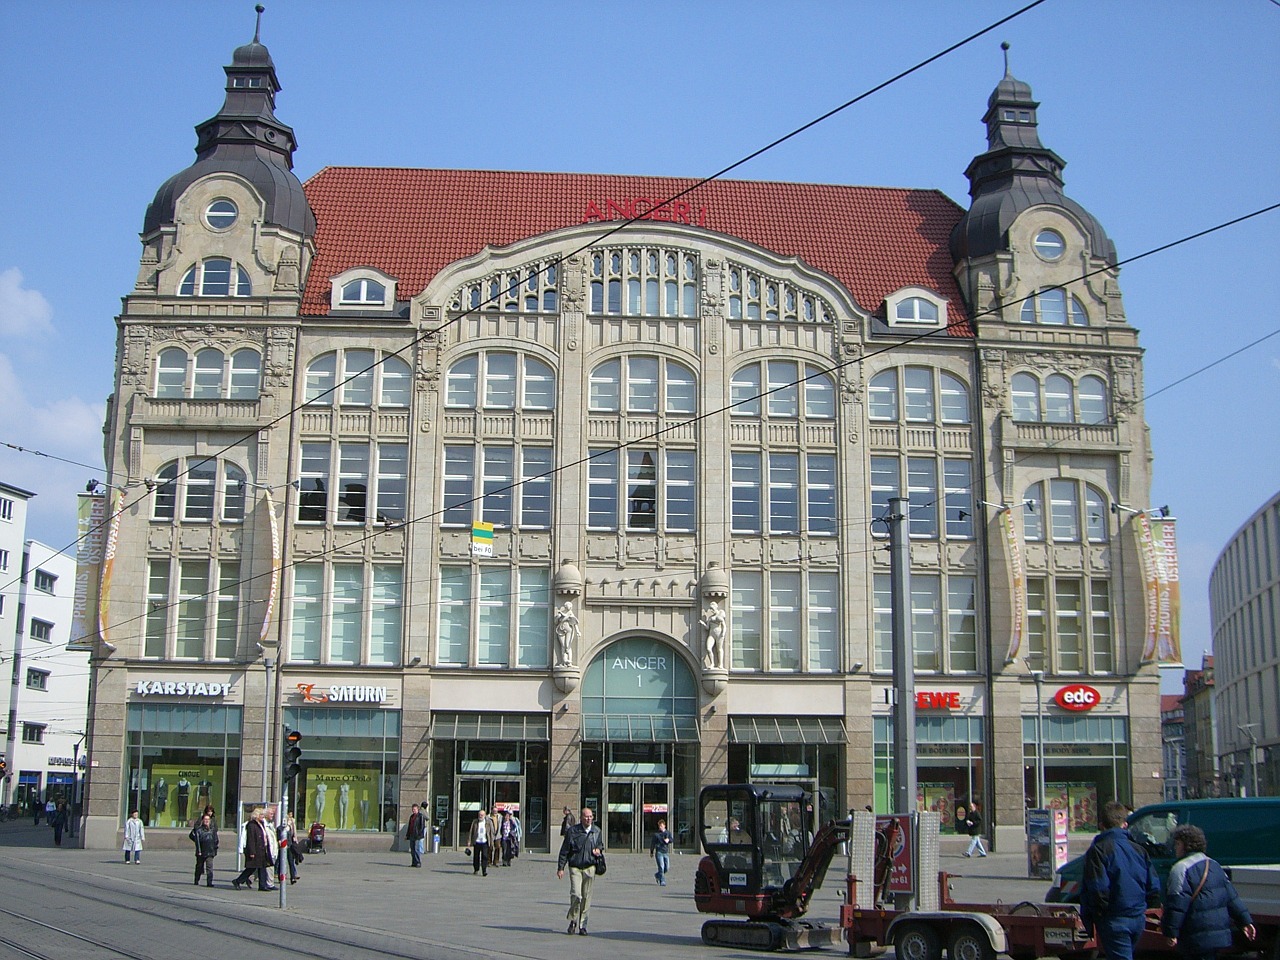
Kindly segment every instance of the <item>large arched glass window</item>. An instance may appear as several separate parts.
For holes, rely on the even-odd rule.
[[[1074,479],[1056,478],[1031,484],[1026,490],[1023,499],[1024,538],[1028,541],[1043,541],[1048,533],[1051,540],[1058,542],[1080,542],[1082,529],[1088,543],[1103,543],[1109,540],[1109,505],[1106,495],[1096,487]],[[1049,500],[1044,499],[1047,487]]]
[[[551,410],[555,408],[556,385],[554,369],[536,357],[505,351],[483,351],[460,358],[450,366],[446,378],[446,407],[455,408],[501,410]]]
[[[252,285],[248,272],[241,266],[226,258],[210,258],[190,267],[184,276],[178,291],[180,296],[231,297],[249,297],[252,293]]]
[[[1074,421],[1073,385],[1069,378],[1060,374],[1052,374],[1045,380],[1044,399],[1044,420],[1051,423],[1069,423]]]
[[[233,353],[231,361],[229,400],[252,400],[258,397],[260,390],[260,356],[256,350],[244,349]]]
[[[697,409],[697,384],[694,372],[676,361],[652,356],[632,355],[603,362],[592,370],[589,380],[589,410],[594,413],[624,412],[621,408],[625,398],[625,412],[636,414],[655,414],[694,415]]]
[[[259,394],[260,354],[253,348],[240,349],[229,357],[220,350],[212,347],[202,349],[195,355],[194,363],[185,350],[172,346],[161,351],[157,361],[156,398],[187,398],[199,400],[256,400]]]
[[[970,412],[967,385],[957,377],[945,372],[939,372],[940,409],[942,423],[966,424],[970,422]]]
[[[869,418],[873,420],[898,421],[898,402],[897,369],[889,369],[876,374],[870,381],[868,395]]]
[[[803,396],[803,416],[807,419],[831,420],[835,418],[835,385],[830,375],[815,365],[781,360],[746,365],[735,372],[731,380],[732,415],[740,417],[759,417],[763,408],[765,417],[769,419],[795,420],[801,417],[801,396]]]
[[[192,394],[193,399],[218,399],[222,393],[224,356],[222,352],[214,348],[201,349],[196,355]]]
[[[646,251],[614,249],[594,252],[590,261],[589,308],[591,313],[653,316],[692,317],[697,316],[699,268],[694,254],[655,250]]]
[[[1055,325],[1088,326],[1088,313],[1079,299],[1073,296],[1068,297],[1066,291],[1060,288],[1041,290],[1023,302],[1020,315],[1020,322],[1044,325]]]
[[[869,419],[874,420],[897,421],[901,410],[907,422],[961,424],[970,423],[968,386],[957,376],[934,368],[921,366],[908,366],[903,368],[881,371],[870,380],[868,392]]]
[[[1042,418],[1040,402],[1040,383],[1036,377],[1028,373],[1021,372],[1014,375],[1012,379],[1012,408],[1014,420],[1024,422],[1039,422]]]
[[[921,297],[910,297],[901,301],[896,305],[895,314],[896,320],[901,323],[937,324],[939,319],[939,313],[937,305]]]
[[[386,289],[384,285],[373,279],[357,279],[344,284],[341,290],[340,303],[344,305],[384,305],[386,297]]]
[[[247,490],[247,476],[243,469],[228,461],[219,462],[216,458],[192,457],[163,465],[148,484],[154,488],[151,519],[173,521],[177,519],[184,523],[210,523],[217,517],[225,522],[239,522],[244,519]]]
[[[377,400],[377,405],[387,407],[404,407],[409,405],[412,380],[410,366],[395,354],[382,354],[366,349],[344,349],[316,357],[306,367],[305,401],[312,406],[332,406],[336,394],[341,394],[341,404],[345,406],[370,407]],[[343,373],[339,381],[338,370]]]

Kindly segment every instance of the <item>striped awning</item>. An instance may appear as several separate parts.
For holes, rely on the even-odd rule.
[[[549,741],[549,716],[544,714],[462,713],[436,712],[432,719],[432,738],[442,740]]]
[[[620,715],[584,714],[582,720],[582,740],[597,742],[650,742],[659,743],[682,742],[698,742],[700,738],[696,716]]]
[[[738,744],[845,744],[848,737],[841,717],[772,717],[730,716],[729,721],[730,742]]]

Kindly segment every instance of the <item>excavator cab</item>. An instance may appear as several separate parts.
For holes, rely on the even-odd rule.
[[[813,795],[799,787],[787,785],[720,785],[703,788],[700,797],[702,844],[706,854],[699,868],[695,895],[700,911],[744,915],[755,918],[774,915],[774,901],[798,872],[807,855],[813,834]]]

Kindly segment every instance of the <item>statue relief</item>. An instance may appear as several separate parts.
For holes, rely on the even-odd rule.
[[[704,632],[704,651],[703,664],[706,669],[724,669],[724,647],[727,634],[727,617],[716,601],[711,601],[708,607],[704,609],[699,623]]]
[[[573,609],[572,601],[566,600],[556,608],[554,619],[555,655],[554,667],[572,667],[574,663],[574,652],[580,631],[579,621]]]

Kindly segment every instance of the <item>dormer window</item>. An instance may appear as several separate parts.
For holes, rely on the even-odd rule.
[[[947,325],[946,302],[933,292],[919,287],[909,287],[900,290],[886,299],[886,319],[889,326],[938,327]]]
[[[384,285],[373,279],[362,278],[347,283],[341,287],[340,303],[344,305],[384,305],[386,298],[386,289]]]
[[[351,268],[331,277],[330,308],[336,311],[373,311],[387,313],[395,306],[397,280],[374,267],[365,266]]]
[[[235,76],[232,81],[232,86],[239,88],[257,88],[262,86],[262,78],[254,76],[247,77],[243,76]]]
[[[1016,122],[1027,123],[1031,122],[1031,112],[1028,110],[1021,110],[1005,109],[1002,115],[1002,119],[1007,122]]]
[[[211,258],[192,266],[184,276],[178,291],[180,296],[233,297],[246,297],[252,294],[252,285],[248,272],[242,267],[225,258]]]

